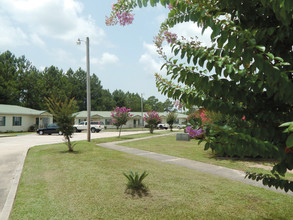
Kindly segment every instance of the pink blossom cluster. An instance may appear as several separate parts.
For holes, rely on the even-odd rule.
[[[176,100],[174,104],[175,108],[181,109],[182,107],[182,105],[180,101],[178,100]]]
[[[203,123],[208,121],[208,119],[205,113],[203,112],[201,112],[200,115],[200,117]]]
[[[120,5],[120,0],[118,0],[117,3],[113,3],[112,6],[112,12],[110,17],[106,17],[106,25],[110,26],[111,25],[115,25],[119,22],[120,25],[123,26],[130,24],[132,24],[132,23],[134,19],[134,14],[130,13],[131,9],[127,9],[124,5]]]
[[[113,111],[112,113],[111,111],[112,122],[114,125],[118,123],[121,123],[121,121],[127,121],[129,118],[130,117],[134,116],[128,112],[132,111],[131,110],[131,109],[124,107],[116,107]]]
[[[127,25],[132,24],[132,23],[134,19],[134,18],[133,14],[126,11],[123,12],[117,11],[116,14],[117,17],[120,24],[120,25],[124,26]]]
[[[170,4],[169,2],[168,9],[172,10],[173,9],[173,5],[172,7],[171,2]]]
[[[177,36],[175,33],[171,33],[171,32],[166,31],[165,30],[164,35],[166,39],[169,44],[175,43],[178,37]]]
[[[158,113],[155,111],[151,111],[153,112],[146,112],[148,113],[144,115],[144,119],[148,124],[152,123],[154,124],[158,123],[157,124],[161,122],[161,118],[160,118]]]
[[[188,135],[193,138],[203,136],[201,135],[205,134],[205,130],[201,129],[203,128],[196,129],[192,129],[191,125],[190,127],[189,125],[186,129],[186,133],[190,134]]]

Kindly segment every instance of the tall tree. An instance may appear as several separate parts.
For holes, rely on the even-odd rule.
[[[65,100],[61,102],[58,98],[52,97],[50,98],[45,98],[46,103],[50,112],[51,112],[59,127],[59,129],[62,133],[67,143],[66,142],[69,152],[74,152],[73,147],[71,141],[71,137],[74,132],[74,126],[73,128],[75,116],[73,113],[75,113],[77,109],[76,103],[73,98],[69,100],[69,99],[65,98]]]
[[[86,72],[80,68],[74,72],[73,71],[72,69],[69,69],[66,74],[67,77],[69,82],[69,86],[68,91],[69,89],[70,93],[69,97],[72,98],[74,97],[77,103],[78,109],[79,111],[86,110],[87,106],[86,101]]]
[[[19,89],[18,73],[18,63],[17,59],[10,51],[6,51],[0,55],[0,103],[7,104],[15,104],[15,105],[19,104],[19,93],[20,93]]]
[[[136,94],[134,93],[126,92],[126,106],[128,106],[131,110],[135,112],[136,111],[141,111],[141,98],[137,92]]]
[[[97,74],[92,74],[91,77],[91,109],[94,110],[102,110],[102,104],[103,106],[102,100],[103,88],[101,84],[101,82],[96,75]]]
[[[49,66],[51,67],[46,67],[42,73],[42,78],[41,83],[42,89],[42,94],[41,92],[42,97],[54,97],[57,99],[61,100],[65,100],[66,97],[68,97],[68,91],[66,91],[67,86],[68,82],[67,78],[63,72],[63,70],[59,70],[59,68],[54,66]],[[46,104],[45,100],[42,101],[42,105],[45,109]]]
[[[114,90],[112,94],[114,99],[116,103],[117,108],[118,107],[121,107],[126,106],[126,97],[125,93],[121,90]]]
[[[102,94],[101,98],[102,98],[100,106],[102,108],[98,110],[105,111],[109,111],[113,110],[113,109],[116,105],[116,103],[110,91],[104,89],[103,91],[102,89]]]
[[[293,44],[293,18],[293,1],[289,0],[272,1],[268,0],[237,0],[233,1],[227,0],[218,1],[214,0],[205,1],[199,0],[172,0],[168,1],[154,0],[146,1],[136,0],[120,0],[113,8],[112,16],[106,21],[109,23],[122,20],[126,17],[132,16],[131,11],[136,6],[146,6],[149,1],[152,6],[160,3],[170,9],[168,17],[162,24],[158,36],[154,39],[159,53],[165,61],[164,66],[172,80],[166,79],[161,76],[157,75],[157,85],[161,92],[190,106],[194,105],[201,106],[210,111],[228,114],[240,119],[245,116],[246,122],[241,121],[242,126],[233,125],[227,126],[214,125],[206,134],[206,149],[210,148],[217,152],[224,151],[229,155],[270,157],[280,161],[272,170],[273,176],[258,176],[266,185],[279,187],[293,191],[293,185],[289,180],[282,182],[277,174],[284,175],[288,170],[293,170],[293,153],[286,151],[286,137],[279,126],[282,122],[293,121],[293,84],[292,80],[293,58],[292,48]],[[203,32],[208,28],[212,29],[211,40],[213,44],[209,46],[203,46],[196,38],[178,40],[177,35],[170,33],[168,29],[185,22],[196,22]],[[174,56],[168,60],[162,49],[162,43],[165,38],[171,46]],[[128,15],[123,17],[119,16],[123,11]]]

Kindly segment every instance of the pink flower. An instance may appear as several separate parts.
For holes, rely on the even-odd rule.
[[[167,42],[171,44],[176,42],[177,38],[177,35],[173,33],[166,31],[164,33],[165,39],[166,37]]]

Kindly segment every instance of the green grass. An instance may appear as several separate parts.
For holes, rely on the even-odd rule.
[[[37,132],[3,132],[1,133],[0,134],[1,135],[9,136],[24,135],[33,134]]]
[[[150,133],[145,133],[129,135],[122,136],[121,135],[119,139],[117,135],[117,137],[103,138],[92,139],[92,142],[96,144],[103,143],[119,141],[130,140],[138,138],[147,137],[155,137],[159,135],[166,134],[170,134],[173,132],[167,131],[159,131],[161,132],[156,132],[152,134]]]
[[[125,143],[119,145],[150,151],[169,155],[193,160],[207,163],[226,167],[230,168],[244,171],[255,172],[270,173],[270,171],[264,169],[252,167],[251,166],[257,165],[274,166],[273,162],[263,161],[244,160],[228,159],[219,159],[213,154],[211,150],[205,151],[203,141],[199,146],[197,140],[185,141],[176,141],[176,135],[172,136],[167,136],[149,139],[142,141],[137,141]],[[286,177],[293,180],[293,174],[288,174],[287,172]]]
[[[293,219],[292,204],[292,196],[282,194],[198,172],[193,170],[140,157],[108,149],[101,148],[92,143],[81,141],[76,144],[74,153],[68,153],[65,144],[58,144],[35,147],[30,150],[26,159],[17,195],[10,219],[58,219],[62,220],[69,219],[289,219]],[[127,180],[122,173],[131,170],[141,172],[145,170],[150,174],[144,181],[149,189],[149,194],[141,197],[125,194]]]

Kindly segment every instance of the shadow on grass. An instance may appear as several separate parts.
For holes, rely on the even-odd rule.
[[[83,152],[81,151],[77,151],[73,150],[75,151],[61,150],[63,151],[58,151],[59,153],[64,154],[80,154]]]
[[[145,188],[137,189],[132,189],[126,188],[125,190],[125,194],[131,195],[132,198],[140,198],[150,196],[150,192],[148,188],[144,187]]]

